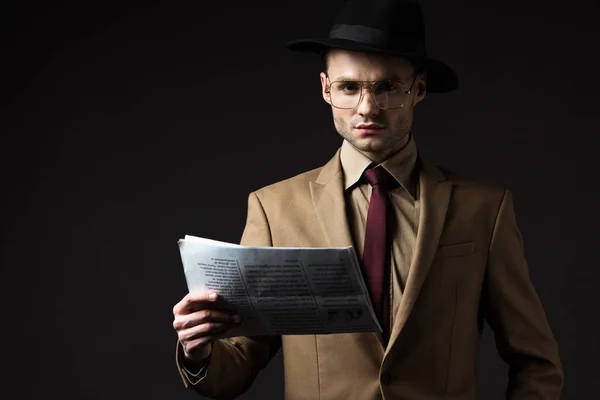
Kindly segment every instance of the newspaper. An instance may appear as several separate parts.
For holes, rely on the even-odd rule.
[[[178,242],[188,290],[212,290],[220,294],[222,302],[218,307],[235,310],[242,315],[242,323],[220,337],[265,335],[321,334],[363,332],[381,332],[381,327],[374,312],[353,247],[327,248],[258,247],[244,246],[187,235]]]

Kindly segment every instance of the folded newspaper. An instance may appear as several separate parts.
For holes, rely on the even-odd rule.
[[[241,325],[230,330],[220,337],[264,335],[320,334],[368,332],[381,332],[381,327],[374,313],[353,247],[327,248],[250,247],[187,235],[178,242],[188,290],[210,290],[219,293],[222,300],[218,307],[235,310],[243,316]]]

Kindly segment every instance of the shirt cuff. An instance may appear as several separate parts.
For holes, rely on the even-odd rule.
[[[194,373],[188,370],[185,366],[181,365],[181,369],[183,372],[183,374],[188,382],[192,385],[196,385],[206,377],[208,367],[208,363],[201,368],[198,372]]]
[[[178,343],[177,360],[181,372],[185,380],[191,385],[195,385],[202,381],[206,376],[208,368],[212,353],[208,357],[203,365],[198,372],[194,372],[190,371],[183,363],[183,348],[180,343]]]

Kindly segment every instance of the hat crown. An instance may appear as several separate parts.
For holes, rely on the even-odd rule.
[[[341,8],[329,33],[329,38],[339,38],[367,42],[388,48],[394,48],[409,54],[426,54],[425,45],[425,30],[423,14],[420,4],[413,0],[346,0]],[[370,31],[370,35],[365,33]]]

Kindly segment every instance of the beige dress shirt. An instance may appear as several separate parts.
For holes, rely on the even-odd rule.
[[[419,217],[418,179],[416,173],[417,149],[412,133],[402,149],[380,164],[375,163],[357,150],[349,142],[344,141],[341,148],[340,159],[344,175],[345,193],[348,223],[352,235],[357,256],[362,259],[366,220],[372,187],[361,177],[365,169],[371,166],[381,165],[396,179],[400,186],[390,191],[390,196],[394,211],[392,228],[393,232],[391,255],[390,298],[391,312],[389,326],[393,326],[393,315],[397,314],[401,298],[408,275],[415,246]]]

